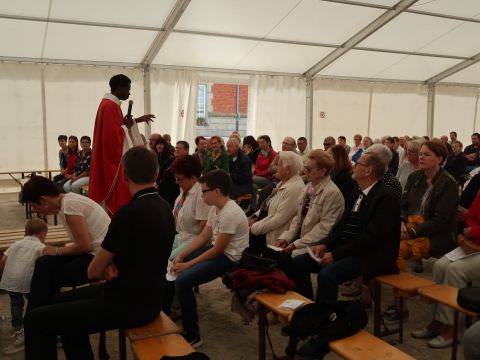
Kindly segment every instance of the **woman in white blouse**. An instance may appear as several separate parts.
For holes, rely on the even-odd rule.
[[[173,211],[176,224],[176,229],[177,233],[169,260],[173,260],[193,239],[197,235],[202,231],[207,221],[210,208],[203,200],[201,187],[197,180],[201,173],[202,167],[197,157],[188,155],[186,156],[178,157],[172,164],[170,168],[180,189],[180,193],[175,202]]]

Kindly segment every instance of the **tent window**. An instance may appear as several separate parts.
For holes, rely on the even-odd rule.
[[[242,138],[246,136],[248,107],[248,85],[212,83],[203,83],[199,84],[198,93],[197,118],[196,130],[197,136],[200,135],[207,137],[214,135],[219,135],[226,140],[233,131],[238,131]]]

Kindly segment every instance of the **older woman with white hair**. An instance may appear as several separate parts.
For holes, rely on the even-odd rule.
[[[304,190],[305,186],[299,174],[303,166],[301,157],[292,151],[283,151],[279,153],[279,159],[277,172],[277,176],[279,182],[271,194],[262,205],[260,210],[250,218],[250,232],[254,235],[266,235],[266,240],[267,244],[272,244],[278,239],[280,234],[289,228],[291,220],[295,215],[297,211],[298,200]]]
[[[298,202],[296,215],[293,219],[288,229],[282,233],[274,245],[284,248],[294,256],[306,253],[308,247],[316,244],[327,236],[340,219],[344,210],[344,199],[342,193],[331,179],[330,173],[334,167],[334,157],[327,152],[319,149],[315,149],[309,154],[307,163],[304,168],[309,181]]]
[[[400,183],[403,189],[404,189],[408,179],[409,175],[413,172],[420,169],[419,160],[419,153],[421,145],[425,141],[421,140],[414,140],[412,141],[408,141],[405,147],[406,149],[406,156],[405,154],[406,160],[400,166],[396,176]]]
[[[386,169],[388,169],[388,165],[392,158],[392,153],[390,149],[386,146],[382,144],[374,144],[364,151],[365,154],[376,154],[382,161],[385,165]],[[400,183],[391,173],[387,171],[381,179],[385,185],[388,190],[390,190],[400,201],[402,194],[402,188]]]

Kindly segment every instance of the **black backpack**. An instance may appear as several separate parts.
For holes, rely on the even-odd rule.
[[[473,312],[480,313],[480,287],[472,286],[471,287],[467,287],[459,289],[457,297],[457,303],[462,307]]]
[[[364,308],[359,301],[333,301],[320,304],[316,303],[306,305],[294,312],[291,322],[291,326],[289,342],[285,351],[288,356],[293,357],[295,356],[297,345],[300,340],[304,340],[310,336],[314,336],[319,343],[319,347],[324,349],[323,356],[329,352],[328,345],[330,341],[350,336],[366,326],[368,322],[368,316]]]

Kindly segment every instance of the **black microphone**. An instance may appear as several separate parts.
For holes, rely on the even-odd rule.
[[[133,100],[129,100],[128,110],[127,113],[127,117],[130,117],[132,112]]]

